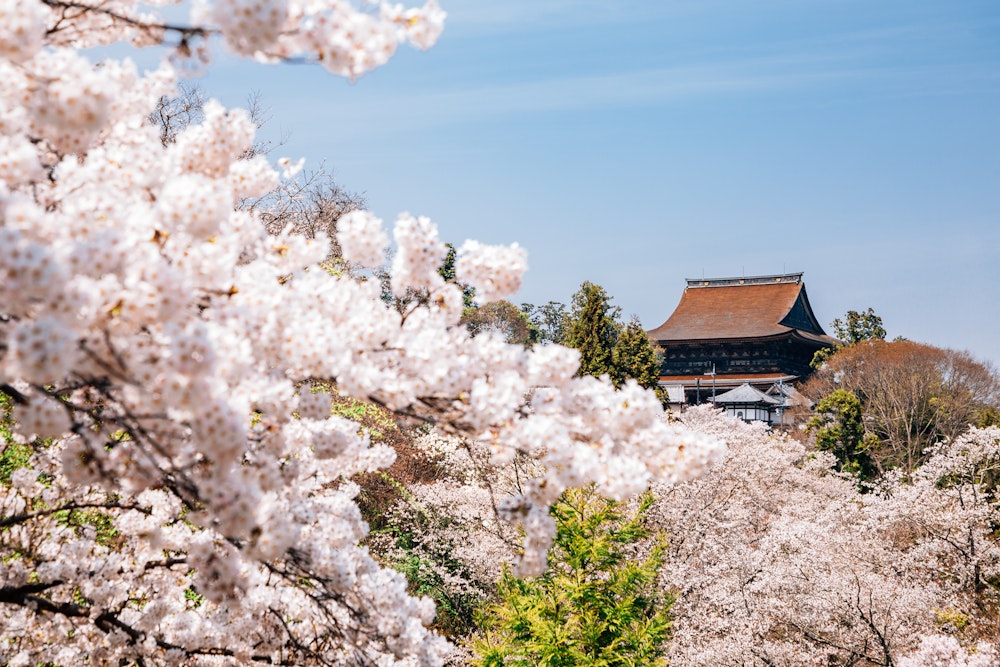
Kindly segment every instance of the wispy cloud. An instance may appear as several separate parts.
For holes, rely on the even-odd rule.
[[[373,91],[344,100],[331,113],[337,122],[323,130],[331,138],[357,138],[359,134],[405,132],[460,123],[494,122],[502,117],[570,111],[676,104],[713,97],[773,94],[788,91],[834,91],[838,88],[876,82],[881,85],[869,86],[872,95],[892,96],[937,94],[929,80],[964,85],[964,90],[985,89],[997,90],[1000,76],[994,68],[984,68],[970,73],[967,67],[955,72],[949,67],[866,67],[834,59],[775,57],[691,66],[656,68],[596,75],[564,76],[538,80],[404,92],[396,91]],[[341,137],[336,127],[346,128]]]

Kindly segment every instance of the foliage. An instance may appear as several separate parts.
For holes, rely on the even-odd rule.
[[[817,350],[814,354],[810,362],[810,368],[815,369],[822,368],[833,355],[839,350],[841,346],[833,346],[831,347],[824,347]]]
[[[840,388],[855,395],[861,404],[866,432],[877,436],[878,444],[873,440],[870,455],[879,473],[895,466],[910,472],[926,458],[925,450],[939,440],[958,437],[969,425],[978,422],[1000,404],[1000,379],[991,365],[975,360],[969,353],[939,348],[909,341],[886,341],[874,339],[843,347],[803,386],[803,393],[817,401]]]
[[[58,511],[53,514],[57,524],[74,530],[78,534],[83,534],[88,528],[93,530],[93,536],[96,544],[117,549],[121,544],[120,533],[116,527],[113,516],[98,509],[70,509]]]
[[[866,311],[860,312],[851,310],[846,313],[843,320],[836,318],[831,325],[837,338],[841,340],[845,345],[850,345],[864,341],[873,340],[886,340],[886,331],[881,317],[876,314],[870,306]]]
[[[602,287],[585,281],[572,297],[572,306],[567,325],[565,345],[579,350],[580,356],[580,364],[577,375],[592,375],[596,377],[615,374],[612,354],[619,332],[620,327],[617,321],[619,309],[610,305],[611,298]]]
[[[19,443],[14,440],[12,433],[13,422],[12,413],[12,399],[0,391],[0,448],[0,484],[9,485],[12,472],[28,465],[32,451],[28,445]]]
[[[505,570],[499,584],[500,601],[483,613],[480,622],[485,634],[474,642],[478,666],[487,667],[547,665],[553,667],[634,667],[666,665],[663,648],[670,631],[669,609],[673,599],[659,590],[655,578],[663,560],[664,545],[658,542],[647,557],[636,558],[635,545],[650,535],[643,519],[653,500],[647,493],[634,511],[598,497],[592,489],[569,489],[551,509],[558,529],[546,572],[535,579],[518,579]]]
[[[585,281],[572,298],[572,309],[566,320],[565,331],[565,344],[580,351],[579,375],[592,375],[597,377],[607,374],[616,387],[621,387],[628,379],[633,379],[642,387],[656,391],[659,378],[660,362],[657,348],[650,340],[635,316],[625,326],[619,322],[620,308],[611,305],[611,298],[602,287]]]
[[[972,424],[980,428],[986,428],[992,426],[1000,426],[1000,406],[990,405],[982,405],[974,414]]]
[[[471,335],[475,336],[485,332],[495,332],[508,343],[529,346],[536,341],[537,332],[528,316],[511,302],[504,300],[490,302],[478,307],[467,307],[463,313],[461,322],[465,324]]]
[[[730,447],[727,457],[701,479],[675,486],[657,486],[651,521],[667,533],[669,542],[661,585],[679,591],[673,610],[674,630],[667,656],[673,667],[714,667],[718,665],[878,665],[889,667],[919,648],[921,637],[942,632],[936,610],[952,609],[969,617],[964,629],[952,631],[964,645],[1000,642],[1000,593],[992,583],[1000,572],[1000,549],[994,529],[1000,522],[1000,510],[984,482],[1000,464],[1000,429],[974,430],[936,448],[909,479],[897,474],[886,475],[869,493],[861,493],[854,479],[833,471],[837,464],[831,453],[813,451],[784,435],[767,432],[763,425],[744,424],[702,407],[687,410],[681,418],[700,431],[726,438]]]
[[[877,444],[877,437],[872,434],[865,434],[862,407],[858,398],[846,390],[838,389],[822,399],[815,407],[816,415],[807,423],[807,430],[814,434],[816,445],[820,450],[828,451],[836,457],[838,470],[855,475],[862,480],[868,480],[874,475],[874,467],[869,453]]]
[[[853,310],[847,312],[843,320],[837,318],[830,324],[840,342],[832,347],[825,347],[816,351],[810,363],[810,367],[816,369],[820,368],[839,350],[847,346],[870,340],[885,340],[886,334],[881,318],[870,307],[865,311],[860,313]]]
[[[524,530],[520,570],[538,573],[554,534],[547,509],[567,485],[592,483],[619,500],[639,492],[655,477],[679,480],[698,474],[722,449],[721,444],[666,425],[654,395],[628,382],[619,392],[607,381],[574,377],[576,354],[559,346],[510,346],[495,336],[471,337],[462,323],[463,291],[437,272],[448,251],[431,220],[403,213],[391,224],[394,249],[384,284],[399,308],[386,307],[372,274],[385,269],[390,234],[370,211],[340,210],[291,190],[307,217],[287,225],[284,191],[301,166],[281,157],[274,166],[255,142],[257,119],[211,100],[171,118],[187,125],[168,138],[148,120],[163,99],[176,96],[179,72],[205,65],[218,41],[239,56],[312,62],[352,79],[385,63],[402,43],[429,48],[443,29],[444,13],[433,0],[420,7],[335,0],[233,3],[216,0],[191,3],[187,24],[162,3],[0,0],[0,381],[0,392],[15,400],[11,436],[31,449],[30,458],[4,440],[8,483],[0,486],[0,643],[4,661],[14,664],[274,664],[438,667],[450,647],[432,629],[434,602],[409,594],[407,578],[375,561],[367,545],[359,476],[383,473],[400,456],[391,445],[396,429],[364,426],[375,404],[400,418],[488,439],[490,455],[499,461],[525,456],[537,462],[537,478],[491,505],[496,519],[517,522]],[[464,242],[455,255],[455,278],[489,302],[516,294],[527,266],[523,248]],[[159,68],[145,73],[117,55],[127,47],[174,47]],[[310,390],[321,382],[354,401],[334,415],[334,396]],[[333,239],[344,263],[326,271]]]
[[[457,251],[454,245],[446,242],[447,252],[443,261],[438,271],[439,274],[446,283],[451,283],[458,284],[462,290],[463,304],[466,309],[474,307],[475,292],[475,288],[468,284],[462,284],[457,281],[456,272]]]
[[[649,389],[655,389],[659,380],[660,365],[657,353],[658,348],[652,343],[637,318],[633,317],[621,331],[612,350],[613,380],[616,386],[621,386],[627,379],[632,378],[642,387]]]
[[[512,565],[517,537],[514,527],[498,518],[494,498],[519,491],[522,484],[537,474],[528,458],[520,455],[506,465],[493,465],[485,447],[467,439],[446,436],[433,429],[416,435],[410,448],[435,463],[437,473],[433,478],[411,479],[397,497],[372,524],[374,529],[367,543],[378,559],[406,574],[412,591],[434,598],[437,609],[434,627],[450,637],[463,638],[474,632],[473,615],[478,607],[495,597],[495,583],[503,566]]]
[[[855,479],[837,472],[838,462],[830,452],[816,451],[761,426],[722,417],[707,406],[686,411],[681,418],[699,434],[727,439],[731,453],[697,482],[657,486],[648,521],[669,535],[658,588],[679,593],[671,609],[674,634],[666,646],[667,658],[674,667],[713,667],[723,664],[811,667],[817,664],[893,665],[918,650],[922,637],[949,631],[970,651],[979,642],[995,644],[1000,640],[1000,549],[994,531],[1000,520],[994,489],[1000,470],[1000,429],[972,431],[936,448],[909,478],[890,473],[862,493]],[[493,580],[502,565],[514,562],[516,546],[505,525],[496,520],[491,495],[503,496],[532,485],[537,472],[490,466],[488,447],[427,434],[416,441],[437,461],[443,476],[431,482],[412,484],[389,513],[392,527],[370,537],[369,545],[386,562],[408,563],[411,585],[437,598],[442,624],[461,637],[468,633],[466,608],[451,601],[494,600]],[[467,664],[459,654],[451,664]]]
[[[16,470],[26,467],[29,463],[31,455],[33,450],[27,445],[18,443],[11,441],[6,441],[2,443],[3,450],[0,453],[0,484],[6,485],[10,483],[11,474]],[[4,425],[0,422],[0,430],[4,430]]]
[[[538,306],[528,303],[522,303],[520,308],[528,317],[537,331],[537,341],[545,344],[550,343],[565,344],[569,319],[569,314],[564,303],[550,301],[544,305]]]
[[[384,442],[401,430],[394,415],[385,408],[371,402],[349,396],[337,391],[336,387],[330,385],[327,389],[331,396],[331,414],[345,418],[357,423],[361,428],[365,430],[373,442]]]

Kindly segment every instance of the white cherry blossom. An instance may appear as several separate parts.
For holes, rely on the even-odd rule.
[[[608,494],[624,498],[655,477],[679,482],[699,472],[722,452],[720,443],[662,423],[656,398],[631,385],[619,393],[607,382],[575,376],[578,356],[558,347],[527,350],[487,335],[471,338],[461,324],[462,292],[437,274],[446,249],[432,220],[403,213],[396,222],[390,284],[397,296],[421,294],[401,312],[383,302],[376,280],[328,273],[316,265],[328,255],[329,239],[265,232],[258,210],[235,210],[242,199],[264,195],[281,180],[265,158],[253,154],[255,127],[248,113],[208,101],[202,122],[183,129],[167,147],[146,119],[162,96],[173,94],[180,68],[206,63],[216,34],[231,51],[266,61],[306,59],[352,79],[385,62],[404,41],[425,49],[439,36],[445,15],[433,0],[421,7],[340,0],[209,0],[193,3],[190,25],[170,23],[154,4],[127,0],[0,0],[0,391],[13,402],[14,429],[30,454],[9,485],[0,485],[0,658],[10,664],[347,664],[357,659],[409,667],[442,664],[448,643],[429,629],[434,605],[408,593],[405,578],[379,565],[361,543],[367,534],[350,476],[390,466],[396,454],[350,420],[330,414],[329,396],[307,393],[314,382],[480,440],[496,461],[530,456],[540,473],[502,508],[527,531],[522,571],[537,572],[553,536],[548,506],[567,485],[594,482]],[[467,244],[460,269],[490,299],[515,292],[526,265],[522,249]],[[388,238],[372,213],[357,213],[343,220],[339,238],[347,259],[368,267],[380,265]],[[142,74],[129,59],[92,62],[90,48],[124,41],[139,47],[173,43],[172,64]]]

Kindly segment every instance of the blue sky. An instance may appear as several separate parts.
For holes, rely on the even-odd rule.
[[[342,186],[366,194],[370,208],[387,221],[403,210],[433,218],[448,241],[518,242],[528,249],[531,268],[517,302],[566,301],[584,279],[603,285],[627,315],[637,314],[648,329],[662,324],[679,300],[686,277],[750,275],[803,271],[814,310],[824,325],[850,309],[875,308],[891,335],[964,350],[1000,365],[1000,2],[961,0],[686,0],[440,0],[449,17],[441,42],[426,54],[403,48],[388,65],[351,85],[311,65],[264,67],[221,58],[201,83],[208,94],[236,106],[257,90],[273,117],[264,132],[288,140],[276,153],[332,168]]]

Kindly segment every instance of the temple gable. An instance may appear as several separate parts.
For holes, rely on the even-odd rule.
[[[687,402],[694,403],[747,384],[759,391],[768,391],[774,384],[793,384],[810,373],[809,364],[817,350],[835,345],[838,341],[826,334],[812,310],[800,273],[737,278],[689,279],[676,309],[663,324],[647,333],[664,351],[660,382],[664,387],[683,387]]]

